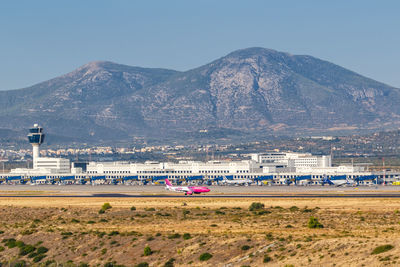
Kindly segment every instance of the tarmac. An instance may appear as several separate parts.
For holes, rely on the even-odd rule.
[[[315,185],[309,186],[208,186],[211,190],[210,192],[191,196],[186,196],[182,193],[166,191],[164,186],[158,185],[135,186],[131,185],[6,185],[2,184],[0,187],[0,197],[140,197],[151,198],[188,197],[221,198],[301,198],[333,198],[337,197],[342,198],[400,198],[400,186],[379,185],[352,187],[319,186]]]

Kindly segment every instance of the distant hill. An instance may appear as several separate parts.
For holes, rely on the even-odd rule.
[[[186,138],[223,138],[234,136],[297,134],[347,132],[351,133],[363,130],[377,130],[398,128],[400,121],[400,90],[365,77],[336,65],[310,56],[293,55],[264,48],[249,48],[233,52],[204,66],[184,72],[171,70],[134,67],[108,62],[91,62],[70,73],[27,88],[0,92],[0,128],[21,131],[37,122],[44,126],[46,131],[56,136],[89,142],[129,141],[135,136],[182,141]]]

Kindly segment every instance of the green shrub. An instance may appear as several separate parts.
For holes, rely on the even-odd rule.
[[[164,267],[173,267],[174,265],[174,263],[175,259],[173,258],[169,259],[164,265]]]
[[[201,254],[199,258],[200,261],[206,261],[212,258],[213,257],[212,254],[211,254],[207,252],[202,254]]]
[[[293,206],[288,209],[292,212],[298,211],[300,209],[296,206]]]
[[[28,254],[36,250],[36,248],[34,246],[30,245],[24,245],[26,246],[20,247],[19,255],[23,256]]]
[[[169,234],[168,239],[174,239],[179,238],[182,236],[178,233],[175,233],[170,235]]]
[[[86,223],[88,224],[95,224],[96,222],[92,220],[91,220]]]
[[[104,247],[101,251],[102,256],[103,255],[107,253],[107,249],[105,248]]]
[[[34,263],[39,262],[42,260],[42,259],[46,257],[46,255],[42,254],[38,255],[37,256],[33,258],[33,262],[36,262]]]
[[[104,264],[104,267],[124,267],[124,265],[120,265],[116,264],[115,260],[114,262],[108,262]]]
[[[186,240],[191,239],[191,237],[190,233],[184,233],[183,235],[183,239]]]
[[[33,258],[37,256],[38,255],[40,254],[36,252],[30,252],[32,253],[28,254],[28,258]]]
[[[142,255],[147,256],[148,256],[152,254],[152,251],[150,247],[148,246],[147,245],[144,249],[144,254]]]
[[[263,262],[263,263],[267,263],[273,260],[272,259],[270,256],[266,255],[264,255]]]
[[[240,248],[245,251],[250,249],[251,247],[247,245],[244,245]]]
[[[76,219],[72,218],[74,219],[71,219],[71,222],[74,223],[78,223],[81,221]]]
[[[155,208],[145,208],[145,211],[155,211]]]
[[[264,204],[263,204],[259,202],[254,202],[250,205],[249,210],[251,211],[260,210],[264,208]]]
[[[135,205],[134,207],[133,205],[130,209],[131,211],[135,211],[136,209]]]
[[[89,264],[85,263],[81,263],[77,266],[80,267],[89,267]]]
[[[28,266],[24,260],[20,260],[22,261],[18,261],[13,263],[13,267],[24,267]]]
[[[184,217],[189,214],[190,214],[190,211],[188,210],[183,210],[182,212]]]
[[[385,245],[379,246],[374,249],[371,254],[378,254],[389,251],[390,250],[394,248],[395,247],[389,244]]]
[[[225,215],[225,212],[218,210],[217,210],[214,212],[218,215]]]
[[[3,239],[3,241],[1,242],[5,243],[5,247],[6,246],[9,248],[13,248],[17,246],[16,244],[16,240],[13,238],[9,238],[11,239]]]
[[[272,232],[271,234],[270,232],[266,234],[266,239],[270,241],[272,241],[274,238],[272,234]]]
[[[15,243],[18,248],[23,248],[25,245],[26,244],[22,241],[16,241]]]
[[[97,212],[100,214],[104,214],[105,212],[105,210],[101,209]]]
[[[119,235],[120,234],[119,231],[113,231],[111,232],[107,235],[112,236]]]
[[[111,203],[105,203],[103,204],[101,209],[105,211],[106,210],[110,209],[113,207],[109,204]]]
[[[146,262],[142,262],[138,264],[133,267],[147,267],[150,265]]]
[[[47,252],[48,250],[46,247],[42,246],[37,248],[37,253],[39,254],[43,254]]]
[[[0,234],[3,234],[5,232],[2,230],[0,230]]]
[[[311,216],[308,223],[308,228],[312,228],[313,229],[317,228],[321,228],[325,227],[318,221],[318,219],[312,216]]]
[[[66,236],[71,236],[74,234],[71,232],[61,232],[61,235]]]
[[[2,246],[0,246],[0,252],[4,251],[6,249]]]
[[[257,214],[260,215],[270,214],[272,212],[268,210],[260,210],[262,211],[258,211]]]

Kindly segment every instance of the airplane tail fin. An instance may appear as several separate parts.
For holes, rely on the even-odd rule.
[[[326,178],[323,180],[323,185],[326,184],[330,185],[334,185],[334,184],[330,179]]]
[[[168,179],[165,179],[165,184],[168,186],[172,186],[172,185]]]

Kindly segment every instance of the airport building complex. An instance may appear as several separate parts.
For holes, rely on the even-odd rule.
[[[307,153],[279,152],[256,153],[248,155],[248,159],[239,161],[209,161],[205,162],[193,161],[181,161],[177,163],[169,162],[147,162],[143,163],[121,162],[90,162],[83,164],[72,163],[67,159],[60,158],[40,157],[39,149],[44,140],[45,135],[42,127],[36,124],[29,131],[28,139],[33,148],[33,168],[20,168],[14,169],[9,173],[0,175],[0,182],[29,183],[133,183],[145,184],[157,182],[168,178],[175,182],[196,183],[200,182],[219,183],[225,180],[248,179],[257,184],[320,184],[327,179],[357,179],[360,184],[377,183],[379,179],[398,179],[398,174],[373,173],[366,171],[360,166],[332,166],[331,155],[314,155]]]

